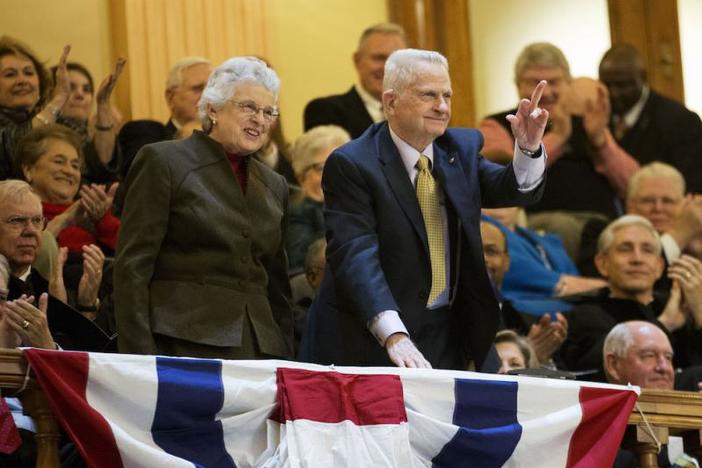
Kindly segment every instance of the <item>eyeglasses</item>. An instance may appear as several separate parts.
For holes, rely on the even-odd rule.
[[[488,257],[493,258],[503,255],[505,252],[504,250],[491,246],[485,246],[483,250],[484,256]]]
[[[231,100],[231,102],[238,107],[244,114],[248,116],[252,116],[256,115],[261,111],[265,121],[270,122],[274,121],[280,114],[276,108],[272,107],[261,107],[257,106],[255,102],[249,101],[239,101]]]
[[[31,217],[25,216],[13,216],[3,221],[11,228],[15,230],[23,230],[31,224],[34,228],[39,230],[43,230],[45,226],[45,222],[46,220],[44,216],[35,216]]]

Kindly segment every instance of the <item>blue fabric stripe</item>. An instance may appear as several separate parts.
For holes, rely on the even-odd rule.
[[[457,379],[455,385],[455,405],[453,423],[461,428],[452,439],[432,461],[434,467],[458,467],[485,468],[500,467],[509,459],[521,437],[522,428],[517,419],[517,398],[518,384],[514,382],[475,380],[471,379]]]
[[[191,462],[197,467],[237,467],[225,448],[222,424],[214,418],[223,406],[224,392],[221,374],[221,362],[216,360],[157,357],[156,362],[158,378],[158,394],[153,424],[151,430],[155,443],[168,453]]]

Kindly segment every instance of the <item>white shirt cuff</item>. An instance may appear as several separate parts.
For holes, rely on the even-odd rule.
[[[664,254],[666,259],[669,264],[680,258],[681,254],[681,250],[679,246],[675,240],[670,234],[665,233],[661,235],[661,242]]]
[[[514,150],[514,156],[512,162],[518,186],[519,191],[526,192],[533,190],[542,181],[545,171],[547,154],[543,142],[541,145],[541,156],[537,158],[533,158],[522,152],[515,139]]]
[[[398,312],[394,310],[386,310],[381,312],[371,319],[368,324],[369,330],[383,348],[388,337],[395,333],[403,333],[409,336],[409,334],[407,330],[399,316]]]

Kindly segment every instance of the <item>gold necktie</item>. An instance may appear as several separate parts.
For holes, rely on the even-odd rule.
[[[432,304],[435,300],[446,288],[445,246],[442,225],[439,189],[429,169],[429,160],[425,155],[421,155],[417,164],[419,171],[416,185],[416,189],[419,205],[423,216],[427,234],[432,272],[432,285],[427,304]]]

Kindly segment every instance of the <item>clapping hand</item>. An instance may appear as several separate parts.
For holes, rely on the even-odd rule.
[[[39,299],[38,307],[33,306],[34,298],[33,296],[28,297],[24,296],[14,301],[8,301],[5,305],[5,319],[10,328],[18,335],[22,343],[26,345],[41,348],[50,349],[54,348],[54,342],[49,330],[47,318],[48,297],[48,293],[43,293]]]
[[[82,246],[83,254],[83,273],[79,282],[77,302],[78,306],[90,307],[94,306],[97,302],[100,285],[102,280],[103,268],[105,258],[100,248],[93,244]],[[91,319],[95,319],[95,313],[85,315]]]
[[[542,79],[535,88],[530,99],[521,99],[516,114],[511,114],[506,117],[511,125],[513,135],[519,147],[524,150],[531,151],[537,151],[540,146],[548,120],[549,112],[545,109],[538,107],[538,105],[544,90],[547,85],[546,81]]]

